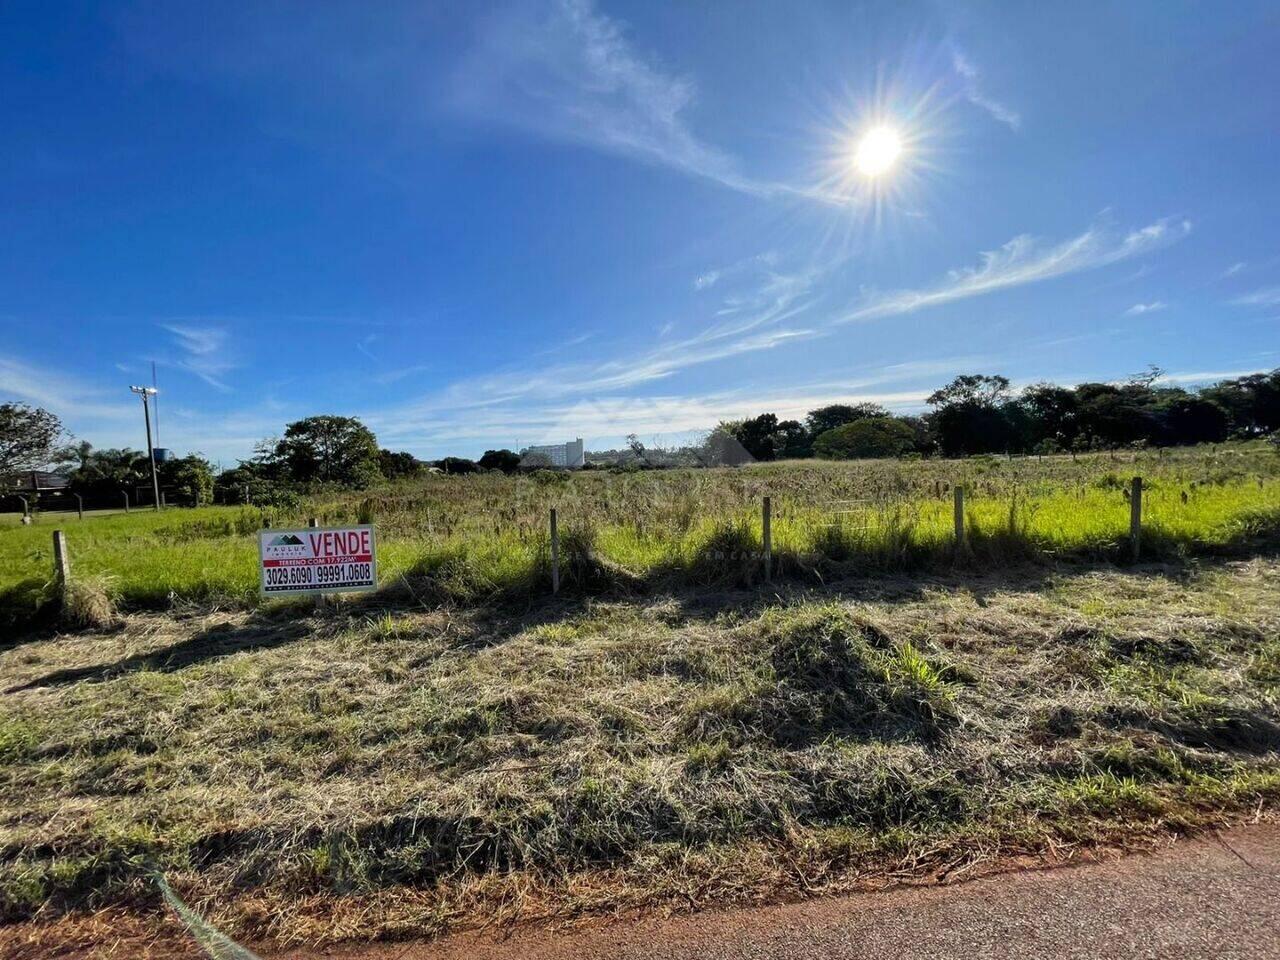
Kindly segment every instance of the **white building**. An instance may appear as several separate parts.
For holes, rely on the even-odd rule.
[[[573,441],[559,444],[531,446],[522,451],[522,462],[528,466],[547,465],[555,468],[572,469],[581,469],[585,463],[585,456],[583,440],[578,438]]]

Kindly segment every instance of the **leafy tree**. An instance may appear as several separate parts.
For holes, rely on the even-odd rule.
[[[213,496],[215,502],[229,504],[243,504],[250,503],[257,506],[268,506],[289,509],[297,505],[299,499],[288,483],[277,479],[272,468],[265,468],[259,461],[251,459],[240,463],[237,467],[221,472],[214,481]]]
[[[274,453],[276,459],[285,465],[288,477],[295,482],[320,482],[356,487],[367,486],[379,477],[379,450],[375,435],[356,418],[321,414],[286,425],[284,437],[277,443]]]
[[[796,420],[779,421],[775,437],[775,450],[777,458],[786,459],[806,458],[813,456],[812,437],[803,424]]]
[[[778,429],[778,419],[775,414],[768,413],[741,421],[735,434],[737,439],[751,456],[758,461],[773,461],[776,456],[776,436]]]
[[[46,410],[19,403],[0,404],[0,476],[41,468],[57,460],[57,445],[63,434],[62,424],[56,415]]]
[[[1085,383],[1076,388],[1079,432],[1077,447],[1081,439],[1090,447],[1103,449],[1130,445],[1136,442],[1151,441],[1160,435],[1161,425],[1153,407],[1153,398],[1149,387],[1136,383],[1120,386],[1104,383]]]
[[[1013,438],[1009,420],[1004,406],[1008,398],[1009,380],[1003,376],[962,375],[929,396],[926,402],[935,408],[929,419],[930,427],[942,452],[948,456],[1004,451],[1009,449]]]
[[[255,445],[253,454],[249,460],[241,461],[241,465],[252,469],[258,478],[283,485],[290,483],[289,465],[283,455],[282,439],[278,438],[265,438]]]
[[[162,461],[157,464],[157,474],[161,488],[167,492],[176,492],[180,498],[189,499],[193,506],[211,502],[213,494],[214,481],[212,465],[198,454],[192,454],[185,457]]]
[[[986,407],[993,407],[1007,397],[1010,383],[1006,377],[998,375],[979,375],[975,374],[958,376],[949,384],[936,391],[927,398],[927,403],[932,406],[941,407],[952,405],[972,405]]]
[[[227,504],[242,504],[259,501],[260,497],[254,497],[255,492],[260,495],[268,488],[268,484],[262,478],[251,462],[243,461],[239,466],[222,471],[214,480],[213,489],[213,498],[215,502]]]
[[[497,450],[487,450],[477,463],[480,468],[488,470],[499,470],[506,474],[513,474],[520,468],[521,459],[519,455],[508,449],[501,449]]]
[[[1280,429],[1280,368],[1267,373],[1260,373],[1223,381],[1201,392],[1201,396],[1216,403],[1228,413],[1231,431],[1238,436],[1247,437],[1263,435]]]
[[[72,492],[94,499],[117,498],[121,492],[130,492],[149,478],[150,466],[146,455],[128,448],[94,450],[90,446],[83,444],[76,448],[79,463],[69,472],[69,487]]]
[[[886,416],[860,419],[824,432],[815,439],[813,444],[815,455],[825,459],[846,459],[896,457],[916,450],[916,431],[914,427],[901,419]]]
[[[810,435],[815,438],[825,432],[845,424],[868,418],[889,416],[888,411],[879,404],[864,402],[856,404],[833,404],[810,411],[806,418],[805,425]]]
[[[1047,383],[1037,383],[1024,389],[1018,401],[1025,411],[1032,424],[1033,446],[1044,440],[1051,440],[1060,448],[1069,448],[1074,441],[1079,429],[1078,420],[1078,404],[1075,391]]]
[[[904,424],[912,430],[914,446],[913,452],[924,454],[930,453],[934,446],[934,441],[927,420],[921,416],[908,415],[895,418],[900,422]]]
[[[392,480],[417,476],[424,472],[426,466],[409,452],[395,452],[385,449],[380,449],[378,453],[379,470],[386,479]]]
[[[93,455],[93,445],[87,441],[80,441],[62,448],[56,452],[55,459],[58,465],[55,472],[70,476],[76,469],[85,467],[90,461]]]
[[[802,424],[795,420],[779,421],[775,414],[766,413],[756,417],[736,422],[723,422],[718,429],[727,431],[739,442],[748,455],[756,460],[769,461],[784,457],[803,457],[811,455],[810,437]]]
[[[1186,394],[1173,399],[1162,408],[1167,442],[1174,444],[1188,444],[1221,442],[1229,434],[1230,422],[1227,412],[1216,403],[1203,397]]]

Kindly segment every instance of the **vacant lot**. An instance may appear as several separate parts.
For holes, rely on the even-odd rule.
[[[126,608],[171,609],[189,604],[244,608],[257,606],[256,533],[264,524],[299,526],[313,516],[328,524],[372,520],[378,527],[380,580],[386,589],[421,600],[467,603],[545,595],[549,589],[548,510],[559,508],[565,583],[576,593],[754,584],[761,579],[761,507],[764,496],[773,497],[774,571],[782,578],[813,584],[852,574],[950,568],[959,560],[974,566],[1069,560],[1116,561],[1129,556],[1129,479],[1144,477],[1144,556],[1150,560],[1248,552],[1280,532],[1280,457],[1273,446],[1259,442],[1207,448],[1050,458],[780,463],[728,470],[436,477],[367,494],[318,495],[293,508],[211,508],[44,520],[31,527],[0,528],[0,623],[22,624],[51,598],[51,527],[66,529],[77,579]],[[957,558],[953,525],[953,488],[959,484],[966,492],[967,549]]]
[[[770,587],[750,583],[757,559],[689,548],[703,517],[742,517],[769,490],[796,531],[833,499],[873,480],[910,482],[910,497],[882,498],[885,514],[904,502],[946,512],[942,464],[781,466],[687,477],[684,490],[668,476],[579,476],[562,484],[482,476],[381,494],[371,506],[340,498],[308,506],[319,514],[372,509],[389,545],[383,593],[324,612],[252,602],[252,529],[225,511],[86,520],[77,545],[92,575],[159,542],[166,558],[113,573],[122,620],[110,628],[11,635],[0,654],[0,909],[9,921],[60,922],[50,937],[103,927],[89,910],[157,910],[151,874],[160,870],[186,899],[232,932],[290,942],[427,933],[482,920],[776,898],[967,869],[990,858],[1185,829],[1254,814],[1280,800],[1280,568],[1275,552],[1276,478],[1269,450],[1241,451],[1109,468],[1106,459],[1049,462],[1037,481],[1035,461],[955,464],[992,504],[1041,504],[1023,538],[976,513],[972,553],[956,555],[945,543],[896,556],[859,547],[837,560],[791,542],[783,575]],[[545,505],[593,512],[568,596],[545,596],[536,528]],[[1128,508],[1109,475],[1152,477],[1155,503],[1167,506],[1146,563],[1118,568]],[[486,529],[525,531],[528,545],[504,583],[486,566]],[[680,528],[661,492],[695,514],[649,566],[622,548]],[[1043,520],[1050,506],[1073,501],[1107,510],[1105,518]],[[0,531],[0,548],[17,557],[48,530]],[[179,587],[200,582],[194,555],[224,578],[206,592]],[[910,543],[928,544],[922,519]]]

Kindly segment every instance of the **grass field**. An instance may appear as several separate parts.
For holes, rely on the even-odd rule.
[[[330,524],[370,518],[378,525],[380,582],[415,596],[468,602],[545,592],[549,583],[547,514],[556,505],[564,532],[564,577],[569,588],[591,593],[649,585],[750,583],[762,575],[760,508],[766,494],[774,501],[773,544],[778,575],[815,581],[866,570],[901,571],[955,563],[951,488],[961,484],[967,492],[968,549],[960,561],[1007,564],[1034,559],[1118,559],[1127,552],[1129,477],[1144,476],[1144,555],[1158,559],[1243,548],[1280,530],[1280,455],[1261,443],[1208,449],[1041,459],[843,463],[793,462],[733,470],[552,474],[536,477],[477,476],[437,477],[365,494],[313,498],[291,514],[238,507],[65,518],[0,531],[0,622],[21,623],[52,597],[50,527],[66,529],[75,574],[125,607],[171,607],[191,602],[244,608],[258,604],[255,533],[263,524],[303,526],[310,515]]]
[[[383,591],[324,611],[256,602],[252,569],[258,514],[216,509],[67,522],[76,576],[105,577],[121,611],[114,626],[8,634],[0,654],[0,944],[102,937],[133,912],[159,915],[151,874],[161,871],[187,900],[235,935],[292,943],[430,933],[479,922],[811,895],[872,882],[962,875],[991,860],[1188,830],[1274,810],[1280,797],[1280,559],[1276,556],[1278,457],[1261,447],[1140,457],[950,463],[786,464],[702,474],[582,474],[561,482],[474,476],[312,502],[302,510],[336,521],[372,511],[381,536]],[[49,527],[0,530],[0,559],[10,598],[40,575]],[[1121,566],[1128,515],[1120,481],[1138,472],[1151,485],[1148,561]],[[569,527],[571,591],[546,596],[543,517],[554,503]],[[781,577],[761,589],[752,521],[762,495],[775,497]],[[948,539],[951,482],[971,489],[970,554],[956,556]],[[833,527],[833,500],[871,500]]]

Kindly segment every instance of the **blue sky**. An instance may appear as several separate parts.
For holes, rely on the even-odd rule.
[[[794,417],[823,402],[859,398],[917,410],[930,389],[961,372],[1003,372],[1016,382],[1118,378],[1155,363],[1186,384],[1280,365],[1280,9],[1273,3],[973,4],[504,2],[484,3],[9,3],[0,12],[0,395],[45,405],[95,446],[144,445],[137,402],[126,389],[159,368],[163,444],[230,464],[291,419],[324,411],[362,416],[385,445],[430,457],[581,436],[601,448],[634,431],[648,442],[672,442],[722,419],[770,410]],[[850,162],[860,135],[875,124],[897,130],[905,150],[889,174],[867,179]]]

